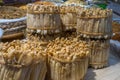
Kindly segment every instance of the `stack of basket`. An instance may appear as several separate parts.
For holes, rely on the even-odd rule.
[[[84,9],[84,8],[79,11],[78,10],[77,29],[77,34],[80,35],[81,38],[86,41],[91,45],[91,53],[89,58],[90,58],[89,62],[90,66],[96,69],[98,68],[102,68],[106,66],[107,66],[108,57],[109,49],[109,44],[110,44],[109,42],[112,35],[112,25],[111,27],[112,19],[112,10],[108,10],[108,9],[103,10],[99,8],[90,8]]]
[[[54,4],[56,3],[41,1],[43,2],[38,2],[31,4],[30,3],[27,7],[27,32],[31,34],[38,34],[40,38],[43,37],[46,39],[51,40],[52,37],[53,39],[61,35],[61,33],[68,31],[75,30],[75,28],[77,24],[76,9],[78,6],[67,5],[65,4],[60,5]]]
[[[39,2],[31,4],[28,4],[27,9],[27,34],[38,35],[38,36],[41,40],[43,36],[45,41],[46,40],[50,40],[47,45],[45,51],[47,55],[47,71],[48,75],[46,76],[47,80],[83,80],[88,67],[88,57],[89,59],[89,64],[94,68],[101,68],[106,66],[107,65],[109,46],[109,39],[111,38],[112,34],[111,21],[112,23],[111,17],[112,19],[112,11],[110,10],[104,10],[97,8],[88,8],[86,9],[79,6],[75,6],[63,4],[59,6],[58,5],[51,2],[46,2],[42,1],[44,2]],[[65,35],[67,34],[62,32],[68,31],[72,32],[73,29],[77,29],[77,34],[81,36],[80,40],[77,38],[73,39],[69,38],[61,38],[61,32]],[[60,38],[55,39],[56,37],[60,37]],[[90,52],[90,57],[89,55]]]
[[[47,55],[47,72],[48,74],[46,78],[48,79],[46,80],[83,80],[88,68],[88,57],[90,52],[89,51],[89,44],[83,41],[79,41],[79,40],[75,38],[76,39],[61,38],[61,34],[63,32],[71,30],[75,28],[77,24],[76,9],[77,6],[63,5],[59,6],[51,2],[46,2],[42,1],[44,2],[39,2],[27,5],[27,34],[33,34],[31,35],[37,34],[40,39],[42,39],[43,36],[44,38],[44,40],[49,40],[50,42],[46,41],[49,43],[45,51]],[[60,38],[55,39],[56,37],[60,37]],[[64,32],[64,37],[66,34]],[[58,35],[59,33],[60,35]]]

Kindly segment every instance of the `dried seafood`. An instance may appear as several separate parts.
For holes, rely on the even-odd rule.
[[[46,63],[45,52],[41,45],[42,43],[34,41],[23,41],[15,40],[17,41],[13,41],[9,43],[1,43],[0,52],[2,58],[0,59],[1,64],[0,71],[1,69],[0,75],[1,73],[0,78],[0,80],[9,80],[7,79],[16,80],[44,80],[47,68],[46,70]]]
[[[75,38],[71,40],[66,39],[62,38],[60,39],[58,38],[52,42],[49,43],[47,47],[48,47],[47,51],[48,55],[49,72],[51,73],[48,73],[49,77],[47,77],[51,80],[82,80],[84,77],[88,67],[88,63],[89,47],[88,49],[89,45],[87,43],[79,41],[77,40],[79,39]]]
[[[103,10],[99,8],[86,8],[88,9],[81,8],[83,9],[79,8],[81,9],[80,11],[78,7],[78,13],[77,28],[77,33],[86,38],[96,38],[98,39],[103,38],[107,39],[105,38],[111,38],[112,34],[112,10],[108,10],[108,9]]]
[[[27,27],[28,27],[27,31],[33,33],[31,32],[35,32],[38,33],[42,35],[51,34],[58,33],[60,32],[62,28],[61,25],[61,21],[59,13],[59,9],[58,6],[57,6],[51,2],[43,2],[45,1],[37,3],[29,4],[27,7],[28,12],[27,10],[28,14],[27,15]]]
[[[71,60],[74,61],[76,59],[80,59],[85,57],[88,56],[89,50],[89,45],[83,41],[82,43],[82,41],[78,41],[77,38],[75,38],[72,40],[70,40],[66,38],[67,39],[61,38],[62,39],[56,38],[54,41],[49,43],[48,45],[48,49],[49,55],[53,55],[52,56],[60,59],[66,61],[66,60],[71,61]]]
[[[16,7],[8,6],[0,6],[0,19],[12,19],[24,17],[26,16],[26,11],[20,9]]]
[[[77,14],[76,16],[77,11],[76,13],[77,7],[79,7],[81,6],[78,6],[74,5],[74,6],[71,4],[64,4],[60,6],[60,13],[63,26],[64,31],[68,30],[75,29],[77,24]],[[81,8],[79,8],[79,9],[80,9]]]
[[[20,9],[27,10],[27,5],[24,5],[19,7]]]
[[[91,40],[87,41],[89,43],[91,50],[91,51],[89,59],[89,66],[90,66],[96,69],[102,68],[108,66],[108,58],[109,52],[110,40]]]

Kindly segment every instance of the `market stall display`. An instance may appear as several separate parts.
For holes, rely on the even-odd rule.
[[[59,13],[59,7],[53,3],[51,2],[43,2],[45,1],[42,2],[30,4],[28,4],[27,11],[28,9],[27,14],[27,32],[32,33],[37,33],[41,35],[52,34],[58,33],[60,32],[62,28],[61,25],[61,21]]]
[[[102,10],[104,9],[98,8],[81,8],[81,10],[78,9],[77,27],[76,27],[77,29],[77,33],[80,37],[80,41],[81,39],[89,43],[90,44],[91,52],[89,59],[89,66],[91,66],[93,68],[97,69],[102,68],[107,66],[108,62],[109,45],[110,45],[109,41],[113,34],[112,31],[112,10],[106,9]]]
[[[66,39],[62,38],[60,39],[59,38],[55,39],[56,40],[50,42],[47,46],[48,50],[47,48],[48,58],[48,72],[49,70],[48,75],[49,76],[48,79],[51,80],[83,80],[84,77],[86,73],[88,66],[88,57],[90,52],[89,51],[89,45],[85,42],[80,41],[76,38],[75,38],[71,40]]]
[[[78,18],[77,22],[78,20],[77,24],[78,22],[77,27],[77,31],[78,35],[80,35],[84,37],[85,38],[97,38],[95,39],[106,38],[104,39],[108,38],[111,38],[112,34],[112,23],[111,25],[112,21],[112,10],[107,9],[103,10],[99,8],[90,8],[86,9],[82,8],[84,9],[79,10],[78,14]]]
[[[88,41],[91,47],[90,46],[91,50],[91,51],[89,59],[90,59],[89,62],[90,65],[88,65],[96,69],[102,68],[108,66],[108,61],[109,51],[110,41],[108,40],[91,40],[89,41]]]
[[[46,59],[43,47],[42,48],[41,43],[36,41],[37,40],[31,41],[25,41],[15,40],[15,41],[3,43],[0,43],[0,67],[1,65],[0,70],[0,80],[10,80],[8,79],[15,80],[44,80],[46,72],[47,72],[46,65]]]
[[[0,80],[56,80],[86,80],[90,78],[83,79],[85,78],[88,67],[91,67],[95,69],[108,68],[109,53],[110,41],[111,37],[116,40],[120,40],[119,31],[119,26],[120,28],[119,22],[115,21],[112,24],[112,10],[104,8],[98,8],[98,4],[103,1],[103,2],[107,0],[90,0],[97,5],[86,5],[91,3],[87,0],[68,0],[64,4],[62,0],[43,0],[32,3],[20,5],[12,5],[18,7],[18,8],[10,6],[0,6],[0,31],[4,30],[4,34],[2,39],[8,39],[22,35],[28,35],[24,40],[16,40],[9,42],[3,43],[2,41],[0,44]],[[18,0],[21,2],[26,3],[24,0]],[[17,2],[11,0],[11,3]],[[0,37],[3,36],[1,32]],[[27,17],[25,16],[27,11]],[[31,2],[31,0],[27,0]],[[112,35],[118,36],[116,37]]]
[[[63,27],[63,31],[71,30],[76,28],[77,22],[77,14],[76,16],[77,10],[76,12],[77,7],[81,7],[79,6],[74,6],[76,5],[73,6],[72,4],[66,5],[68,4],[64,4],[60,6],[60,10],[61,14],[60,14],[62,22]]]

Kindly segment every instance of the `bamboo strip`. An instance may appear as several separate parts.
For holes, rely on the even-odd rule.
[[[109,45],[109,40],[105,40],[103,41],[101,40],[101,41],[89,41],[90,44],[93,44],[91,45],[92,48],[91,48],[91,54],[90,54],[89,59],[91,60],[89,61],[89,66],[90,66],[96,69],[105,67],[107,65],[107,61],[108,61],[108,54],[109,52],[108,51],[109,51],[109,46],[108,45]],[[92,46],[93,45],[93,46]]]
[[[39,43],[35,41],[22,41],[16,40],[18,41],[13,41],[9,43],[3,43],[2,45],[5,49],[2,48],[1,51],[1,52],[3,59],[1,59],[2,64],[1,62],[0,64],[2,67],[0,69],[1,73],[0,71],[0,80],[44,80],[47,70],[46,65],[46,59],[45,54],[41,54],[45,52],[43,51],[42,53],[43,43]],[[29,50],[30,50],[30,52],[26,52]],[[5,62],[2,62],[3,61]]]
[[[50,62],[49,65],[51,66],[50,69],[51,73],[48,75],[51,75],[49,79],[50,80],[62,80],[60,79],[65,80],[79,80],[83,79],[86,73],[88,66],[87,68],[88,62],[87,58],[83,61],[84,60],[80,61],[79,61],[71,63],[62,63],[55,60],[56,59],[49,58],[49,60],[53,62],[52,63]]]
[[[95,38],[99,39],[103,38],[106,39],[111,38],[112,34],[112,32],[110,32],[112,29],[112,27],[110,26],[112,22],[109,20],[113,19],[111,18],[112,14],[112,11],[107,9],[105,10],[104,10],[97,8],[86,8],[88,9],[84,9],[78,10],[77,15],[78,20],[77,21],[77,25],[78,23],[77,27],[76,27],[78,35],[80,35],[85,38]],[[79,23],[80,23],[82,24],[80,26]],[[79,22],[81,21],[85,21],[83,22]]]

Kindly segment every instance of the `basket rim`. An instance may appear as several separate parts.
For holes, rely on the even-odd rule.
[[[27,27],[27,29],[38,30],[54,30],[59,29],[61,28],[55,27]]]
[[[94,32],[90,33],[90,32],[78,31],[79,32],[83,34],[95,36],[99,36],[103,35],[101,36],[108,35],[109,37],[110,34],[105,32],[106,33],[96,33]],[[111,34],[112,34],[112,32],[110,32]],[[111,35],[111,36],[112,36],[112,35]]]
[[[89,58],[87,57],[89,56],[87,56],[82,59],[81,57],[81,59],[77,59],[73,61],[74,60],[67,61],[69,60],[63,60],[56,57],[52,56],[49,54],[48,53],[48,58],[53,59],[59,62],[64,63],[70,63],[77,62],[84,61]]]

